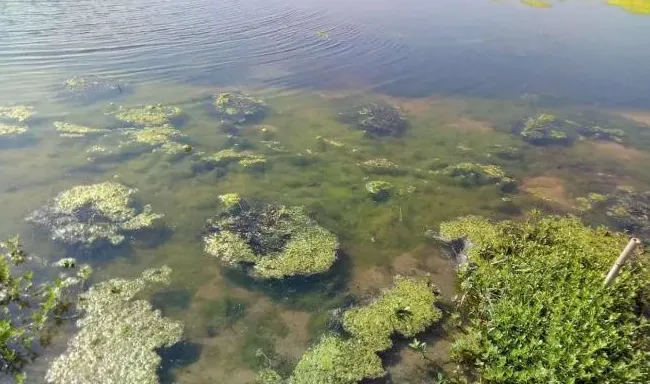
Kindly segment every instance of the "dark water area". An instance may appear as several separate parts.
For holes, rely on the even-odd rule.
[[[269,364],[257,351],[272,357],[279,371],[287,375],[304,352],[330,328],[332,311],[367,301],[391,285],[394,275],[429,275],[441,291],[440,307],[448,314],[456,290],[455,265],[442,248],[424,235],[442,222],[469,214],[501,219],[519,219],[530,209],[579,215],[592,224],[612,224],[606,213],[588,209],[596,193],[609,196],[625,185],[641,192],[650,189],[650,25],[650,17],[599,2],[569,1],[553,3],[553,8],[535,8],[513,1],[229,0],[7,0],[0,2],[0,106],[32,105],[34,114],[23,121],[0,115],[0,125],[29,129],[20,140],[0,140],[0,238],[18,233],[42,265],[65,256],[76,256],[94,265],[93,281],[137,276],[146,268],[168,265],[173,269],[171,285],[147,295],[156,309],[185,325],[185,342],[162,352],[161,382],[253,384],[256,372]],[[308,215],[337,236],[340,244],[338,259],[330,271],[316,277],[261,281],[222,266],[204,251],[205,222],[221,208],[218,196],[235,191],[247,199],[304,206]],[[54,196],[77,185],[116,181],[137,190],[137,199],[165,216],[166,230],[131,239],[121,246],[79,253],[54,242],[23,219]],[[118,108],[160,104],[182,108],[183,115],[170,121],[189,154],[169,157],[161,148],[121,152],[120,129],[132,127],[110,114]],[[376,383],[422,383],[454,368],[448,357],[452,338],[440,324],[419,337],[429,345],[427,362],[403,340],[382,356],[389,375]],[[393,137],[369,137],[343,120],[344,111],[367,102],[391,104],[409,121],[403,134]],[[265,100],[269,112],[261,119],[235,127],[221,123],[214,106],[214,94],[237,89]],[[542,145],[525,140],[520,131],[525,119],[547,112],[565,123],[569,139],[558,145]],[[267,160],[264,168],[237,166],[207,167],[196,164],[198,155],[243,148]],[[449,167],[467,163],[495,166],[513,180],[510,187],[451,177]],[[63,351],[74,326],[70,325],[32,369],[29,381],[39,383],[50,361]],[[60,121],[97,128],[98,134],[69,138],[54,129]],[[391,182],[396,193],[384,202],[369,196],[366,183],[376,180]],[[81,75],[105,82],[80,97],[65,87]],[[389,160],[396,168],[384,173],[367,165],[379,159]],[[584,131],[585,127],[605,127],[607,134]]]

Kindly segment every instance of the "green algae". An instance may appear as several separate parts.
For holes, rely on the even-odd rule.
[[[231,92],[227,93],[220,93],[215,96],[214,106],[217,113],[223,120],[235,123],[242,123],[254,120],[258,120],[264,117],[268,110],[263,100],[238,92]]]
[[[362,168],[368,173],[379,174],[400,174],[405,172],[405,170],[397,164],[385,158],[379,158],[367,160],[361,163]]]
[[[151,126],[140,129],[126,130],[123,134],[125,138],[122,143],[123,146],[143,146],[153,148],[153,151],[159,151],[168,155],[180,155],[188,153],[187,145],[180,141],[188,138],[183,133],[169,125],[164,125],[160,126]]]
[[[120,106],[109,111],[106,113],[113,116],[117,119],[129,123],[144,126],[163,126],[172,123],[173,120],[184,115],[184,111],[180,107],[172,106],[168,106],[160,104],[135,107],[130,107]]]
[[[208,221],[209,234],[204,237],[205,252],[216,258],[225,266],[239,268],[246,268],[253,277],[277,279],[295,275],[308,276],[325,272],[335,263],[338,242],[335,236],[320,226],[306,215],[301,207],[291,207],[268,205],[261,208],[247,207],[234,212],[231,210]]]
[[[365,183],[365,189],[375,201],[384,201],[388,199],[391,193],[394,189],[394,185],[388,181],[376,180],[371,180]]]
[[[169,347],[181,340],[183,332],[183,324],[166,319],[145,300],[133,300],[136,294],[153,284],[169,284],[171,271],[168,267],[143,271],[141,276],[133,280],[115,279],[100,283],[90,288],[88,292],[82,295],[79,308],[84,315],[77,323],[80,330],[70,341],[66,352],[53,361],[46,374],[47,382],[57,384],[99,382],[109,384],[137,383],[146,384],[154,384],[159,382],[157,372],[162,359],[157,352],[158,348]]]
[[[61,137],[70,137],[74,138],[85,137],[90,135],[94,135],[101,134],[108,132],[108,130],[104,129],[85,126],[64,122],[58,121],[53,123],[56,129],[60,134]]]
[[[0,123],[0,140],[10,138],[15,138],[24,135],[29,129],[25,126],[12,125],[4,124]]]
[[[359,106],[350,112],[344,112],[341,116],[343,121],[348,124],[352,125],[355,129],[362,130],[367,136],[377,138],[387,136],[397,137],[402,135],[407,129],[409,124],[407,118],[394,106],[383,103],[368,103]]]
[[[224,166],[233,163],[237,163],[244,167],[264,166],[267,162],[266,158],[251,151],[245,150],[240,151],[232,148],[228,148],[209,155],[200,155],[199,162],[214,166]]]
[[[538,145],[561,144],[566,144],[569,142],[569,138],[565,130],[564,123],[555,116],[550,114],[542,114],[527,119],[522,123],[523,125],[519,133],[524,140],[532,144]]]
[[[434,306],[437,298],[429,281],[425,279],[397,276],[393,286],[367,305],[355,307],[346,311],[343,315],[343,328],[349,337],[344,337],[334,334],[326,334],[301,357],[290,377],[285,381],[279,380],[278,375],[270,372],[264,373],[278,382],[290,384],[354,384],[366,379],[380,378],[386,375],[381,358],[378,354],[392,347],[392,337],[399,335],[403,337],[413,337],[441,319],[442,312]]]
[[[605,128],[598,126],[594,126],[589,125],[585,126],[580,126],[576,131],[584,137],[598,140],[611,141],[619,143],[623,142],[626,135],[624,131],[620,129],[614,128]]]
[[[419,280],[403,277],[397,277],[394,286],[369,304],[346,311],[343,318],[343,327],[354,338],[376,351],[382,351],[392,347],[391,337],[396,334],[409,338],[423,331],[432,324],[440,320],[442,312],[433,305],[436,301],[436,296],[429,282],[423,279]]]
[[[163,215],[154,213],[150,205],[138,209],[132,196],[138,191],[115,182],[106,182],[97,184],[76,186],[66,191],[62,192],[45,205],[28,216],[26,220],[49,230],[52,239],[69,244],[78,244],[88,246],[96,246],[106,242],[112,245],[118,245],[125,242],[126,234],[157,226]]]
[[[468,186],[479,186],[493,184],[499,185],[504,189],[513,189],[516,185],[515,179],[510,176],[501,168],[495,165],[472,163],[467,162],[446,167],[442,173],[453,178],[462,184]]]
[[[228,193],[219,196],[219,199],[226,208],[230,210],[230,209],[237,208],[242,208],[242,200],[241,196],[237,193]]]
[[[19,122],[23,122],[30,118],[34,113],[34,107],[26,105],[15,105],[11,106],[0,106],[0,119],[11,120]]]

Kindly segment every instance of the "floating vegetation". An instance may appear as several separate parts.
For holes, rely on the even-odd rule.
[[[615,229],[628,232],[640,236],[645,237],[650,236],[650,192],[637,192],[629,187],[619,187],[615,192],[609,195],[604,195],[592,193],[585,198],[580,198],[576,199],[579,204],[578,209],[584,212],[589,212],[594,215],[605,212],[608,223]]]
[[[365,189],[375,201],[385,201],[390,197],[391,193],[394,189],[394,185],[390,182],[377,180],[371,180],[365,183]]]
[[[463,185],[468,186],[479,186],[493,184],[499,185],[505,190],[510,190],[516,187],[516,183],[514,179],[507,174],[503,169],[495,165],[491,165],[472,163],[462,163],[449,166],[443,169],[443,174],[451,177],[458,181]]]
[[[85,152],[87,155],[86,159],[90,162],[95,162],[101,160],[105,160],[112,157],[114,154],[114,152],[104,146],[98,145],[94,145],[88,148],[87,148]]]
[[[178,141],[188,139],[182,132],[169,125],[163,125],[161,126],[152,126],[139,129],[126,130],[122,133],[126,139],[121,144],[126,147],[133,146],[143,146],[154,149],[152,151],[159,151],[169,155],[177,155],[191,152],[191,146],[188,151],[188,145]]]
[[[7,148],[19,146],[33,139],[28,132],[29,130],[27,126],[15,125],[9,124],[5,124],[0,122],[0,148]]]
[[[524,140],[532,144],[537,145],[566,144],[571,143],[566,131],[566,124],[553,115],[547,114],[540,114],[539,116],[531,117],[520,122],[516,125],[515,130]]]
[[[288,380],[279,380],[278,376],[267,370],[263,375],[276,381],[260,381],[264,383],[311,384],[353,384],[366,379],[379,378],[386,374],[378,354],[392,347],[392,338],[396,335],[403,337],[413,337],[441,319],[442,313],[434,305],[437,299],[429,280],[397,276],[393,287],[385,291],[377,298],[367,305],[352,308],[343,314],[343,329],[349,337],[328,334],[322,337],[319,342],[308,350],[302,357]]]
[[[65,122],[54,122],[53,124],[58,132],[59,132],[61,137],[69,137],[76,138],[105,133],[109,131],[105,129],[96,128],[73,124]]]
[[[396,108],[390,105],[374,103],[369,103],[361,106],[350,112],[342,113],[342,120],[346,123],[352,125],[357,129],[362,130],[370,137],[379,137],[390,136],[397,137],[402,135],[408,127],[408,121],[404,115]]]
[[[467,321],[452,348],[452,358],[472,377],[478,381],[494,383],[520,383],[581,382],[638,383],[648,382],[650,365],[648,321],[641,308],[650,301],[646,291],[650,281],[647,265],[639,258],[630,258],[611,289],[603,289],[603,280],[613,261],[628,241],[627,235],[587,227],[574,217],[541,216],[534,213],[527,221],[494,223],[480,217],[468,217],[441,224],[440,231],[442,238],[457,245],[456,251],[466,254],[468,262],[460,271],[460,312]]]
[[[61,95],[64,98],[76,101],[91,102],[113,98],[123,94],[131,92],[132,88],[127,82],[116,80],[106,79],[95,76],[76,76],[69,79],[64,83]]]
[[[204,238],[206,253],[217,258],[225,266],[245,269],[255,278],[281,278],[298,275],[307,276],[326,272],[335,263],[338,246],[336,237],[307,216],[301,207],[287,207],[282,205],[270,204],[259,206],[248,206],[239,199],[236,205],[242,209],[224,211],[208,221],[206,228],[207,234]],[[224,200],[234,204],[236,198],[230,193]]]
[[[638,14],[646,15],[650,14],[650,1],[646,0],[608,0],[607,3],[608,4],[619,7],[631,13]]]
[[[620,129],[607,128],[603,128],[599,126],[580,126],[576,131],[584,137],[598,140],[611,141],[619,143],[622,143],[625,136],[626,136],[624,131]]]
[[[542,0],[520,0],[521,3],[530,7],[537,8],[550,8],[552,7],[552,3],[548,1]]]
[[[488,153],[489,157],[494,156],[504,160],[519,160],[523,158],[523,151],[520,149],[515,147],[507,146],[497,144],[493,145]]]
[[[368,173],[381,174],[396,174],[405,173],[406,170],[394,163],[385,158],[379,158],[375,159],[367,160],[361,163],[362,168]]]
[[[210,155],[203,154],[199,155],[199,163],[208,169],[220,166],[224,166],[235,163],[247,168],[255,168],[257,169],[264,168],[267,162],[266,158],[247,150],[240,151],[230,148],[225,149]]]
[[[219,200],[223,203],[225,207],[229,210],[236,208],[242,208],[242,204],[243,202],[241,196],[237,193],[226,193],[228,194],[221,195],[219,196]]]
[[[161,126],[171,124],[173,120],[178,118],[184,115],[184,111],[180,108],[175,106],[167,106],[160,104],[135,107],[128,107],[120,106],[107,112],[107,114],[115,117],[116,119],[133,124],[144,126]]]
[[[127,235],[145,229],[156,227],[163,215],[152,212],[151,205],[146,205],[139,210],[132,196],[138,191],[115,182],[106,182],[98,184],[77,186],[62,192],[45,205],[28,216],[26,220],[43,227],[49,231],[53,240],[71,245],[77,245],[95,248],[104,244],[115,245],[121,245],[126,239]]]
[[[238,92],[231,92],[229,93],[220,93],[215,96],[214,105],[217,113],[223,120],[234,123],[243,123],[262,119],[266,114],[268,110],[263,100]]]
[[[181,340],[183,332],[183,324],[163,318],[159,310],[154,310],[149,302],[142,300],[133,300],[137,294],[152,284],[169,284],[171,271],[168,267],[143,271],[141,276],[133,280],[115,279],[100,283],[90,288],[80,299],[79,309],[86,315],[76,323],[80,329],[68,344],[68,350],[53,362],[47,371],[46,378],[47,382],[56,384],[89,383],[121,384],[126,383],[155,384],[159,383],[157,371],[161,363],[161,357],[157,354],[158,349],[172,346]]]
[[[11,120],[19,122],[23,122],[25,121],[34,114],[34,109],[32,106],[22,105],[14,105],[12,106],[0,106],[0,120]]]

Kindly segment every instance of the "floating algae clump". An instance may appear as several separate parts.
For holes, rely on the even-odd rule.
[[[565,130],[565,124],[555,116],[548,114],[542,114],[535,117],[531,117],[519,123],[515,129],[522,137],[526,141],[536,145],[561,144],[568,144],[570,140]]]
[[[385,375],[381,359],[373,349],[359,340],[353,339],[346,340],[333,335],[326,335],[313,347],[308,350],[298,362],[288,383],[293,384],[353,384],[365,379],[378,378]]]
[[[269,204],[261,206],[249,206],[238,203],[242,208],[221,213],[208,221],[206,229],[208,233],[204,239],[206,253],[217,258],[223,264],[230,267],[247,268],[253,277],[264,278],[281,278],[298,275],[305,276],[326,272],[336,260],[338,241],[334,235],[320,226],[306,215],[301,207],[287,207],[280,205]]]
[[[495,165],[491,165],[472,163],[460,163],[455,165],[449,166],[443,170],[443,174],[452,177],[466,186],[478,186],[492,184],[496,184],[505,189],[513,189],[516,185],[515,180],[511,177],[501,168]]]
[[[386,181],[372,180],[367,182],[366,182],[365,186],[366,190],[371,196],[375,201],[383,201],[387,200],[390,196],[391,192],[394,188],[393,184]]]
[[[224,205],[227,209],[240,208],[242,207],[242,199],[240,195],[236,193],[226,193],[228,194],[221,195],[220,194],[219,199]]]
[[[253,120],[258,120],[264,117],[267,111],[267,107],[263,101],[244,94],[239,92],[234,92],[230,93],[221,93],[216,95],[214,105],[217,113],[223,120],[235,123],[242,123]]]
[[[200,161],[206,165],[211,166],[224,166],[233,163],[237,163],[245,167],[262,167],[267,163],[266,159],[262,156],[246,150],[240,151],[231,148],[227,148],[211,155],[200,156]]]
[[[28,128],[24,126],[10,125],[0,123],[0,140],[10,138],[14,138],[20,136],[24,134],[28,131]]]
[[[173,106],[167,106],[160,104],[150,105],[145,106],[128,108],[120,105],[117,109],[108,112],[109,115],[112,115],[119,120],[138,125],[147,126],[160,126],[170,124],[173,119],[180,117],[185,113],[181,108]]]
[[[106,243],[113,245],[118,245],[124,242],[127,234],[156,226],[163,215],[154,213],[150,205],[146,205],[138,210],[132,195],[138,191],[114,182],[105,182],[98,184],[77,186],[61,193],[44,206],[31,214],[26,220],[45,227],[50,231],[52,239],[63,243],[93,247]]]
[[[351,112],[343,113],[342,116],[343,121],[356,127],[356,128],[365,132],[367,136],[373,137],[392,136],[396,137],[402,135],[408,126],[408,121],[404,115],[396,108],[390,105],[374,103],[370,103],[360,106]]]
[[[368,305],[352,309],[345,312],[343,320],[343,327],[349,333],[364,344],[369,346],[376,351],[383,351],[393,346],[391,338],[395,332],[407,338],[413,337],[441,318],[441,312],[433,304],[436,300],[436,296],[427,280],[416,280],[411,278],[397,277],[394,286]]]
[[[61,96],[72,101],[83,102],[92,102],[118,96],[121,94],[128,93],[132,90],[131,86],[127,82],[116,80],[107,79],[95,76],[76,76],[67,80],[63,85],[63,89],[60,95]]]
[[[370,173],[381,174],[398,174],[403,173],[406,171],[398,165],[385,158],[380,158],[376,159],[371,159],[363,162],[361,165],[364,170]]]
[[[599,126],[582,126],[577,129],[578,133],[587,138],[592,138],[598,140],[611,141],[619,143],[622,143],[625,136],[626,136],[624,131],[620,129],[608,128],[603,128]]]
[[[650,277],[647,266],[641,258],[631,257],[610,289],[603,288],[603,281],[612,263],[628,241],[627,236],[600,228],[592,230],[574,217],[543,216],[534,213],[528,220],[521,222],[506,221],[495,223],[479,217],[462,218],[440,225],[441,239],[466,245],[456,251],[466,253],[469,262],[460,270],[460,312],[468,321],[452,347],[452,358],[477,382],[512,384],[585,382],[598,383],[647,383],[650,379],[650,365],[648,321],[641,308],[650,300],[647,293]]]
[[[159,382],[157,373],[162,359],[155,350],[165,347],[169,347],[181,340],[183,331],[183,324],[163,318],[159,310],[154,310],[149,302],[142,300],[132,300],[138,293],[152,284],[169,284],[171,270],[167,267],[144,271],[140,277],[133,280],[115,279],[100,283],[92,287],[81,297],[79,308],[86,315],[77,322],[79,331],[68,344],[68,350],[52,363],[46,375],[47,382],[57,384],[80,384],[91,383],[114,384],[134,383],[143,384],[155,384]]]
[[[628,12],[635,14],[647,15],[650,14],[650,1],[646,0],[608,0],[607,4],[620,7]]]
[[[22,105],[15,105],[13,106],[0,106],[0,119],[11,120],[22,122],[26,120],[34,114],[32,106]]]
[[[291,377],[285,382],[289,384],[354,384],[366,379],[379,378],[386,374],[378,354],[390,348],[393,336],[413,337],[441,319],[441,311],[434,306],[437,299],[432,286],[428,280],[397,276],[393,287],[387,290],[368,305],[356,307],[343,313],[343,327],[346,333],[346,337],[330,334],[323,336],[318,343],[307,351],[297,364]]]
[[[109,130],[103,129],[90,127],[79,125],[63,122],[54,122],[53,124],[62,137],[84,137],[90,135],[99,134],[107,132]]]
[[[126,130],[124,133],[126,140],[122,142],[122,145],[127,147],[132,146],[142,146],[171,155],[176,155],[188,153],[187,145],[179,141],[187,138],[183,133],[169,125],[163,125],[161,126],[151,126],[140,129]]]

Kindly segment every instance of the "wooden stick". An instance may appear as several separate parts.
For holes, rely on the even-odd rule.
[[[641,244],[641,241],[637,238],[631,238],[629,242],[617,259],[611,268],[605,279],[604,284],[605,287],[609,286],[617,276],[619,272],[623,265],[629,257],[633,252],[637,246]]]

